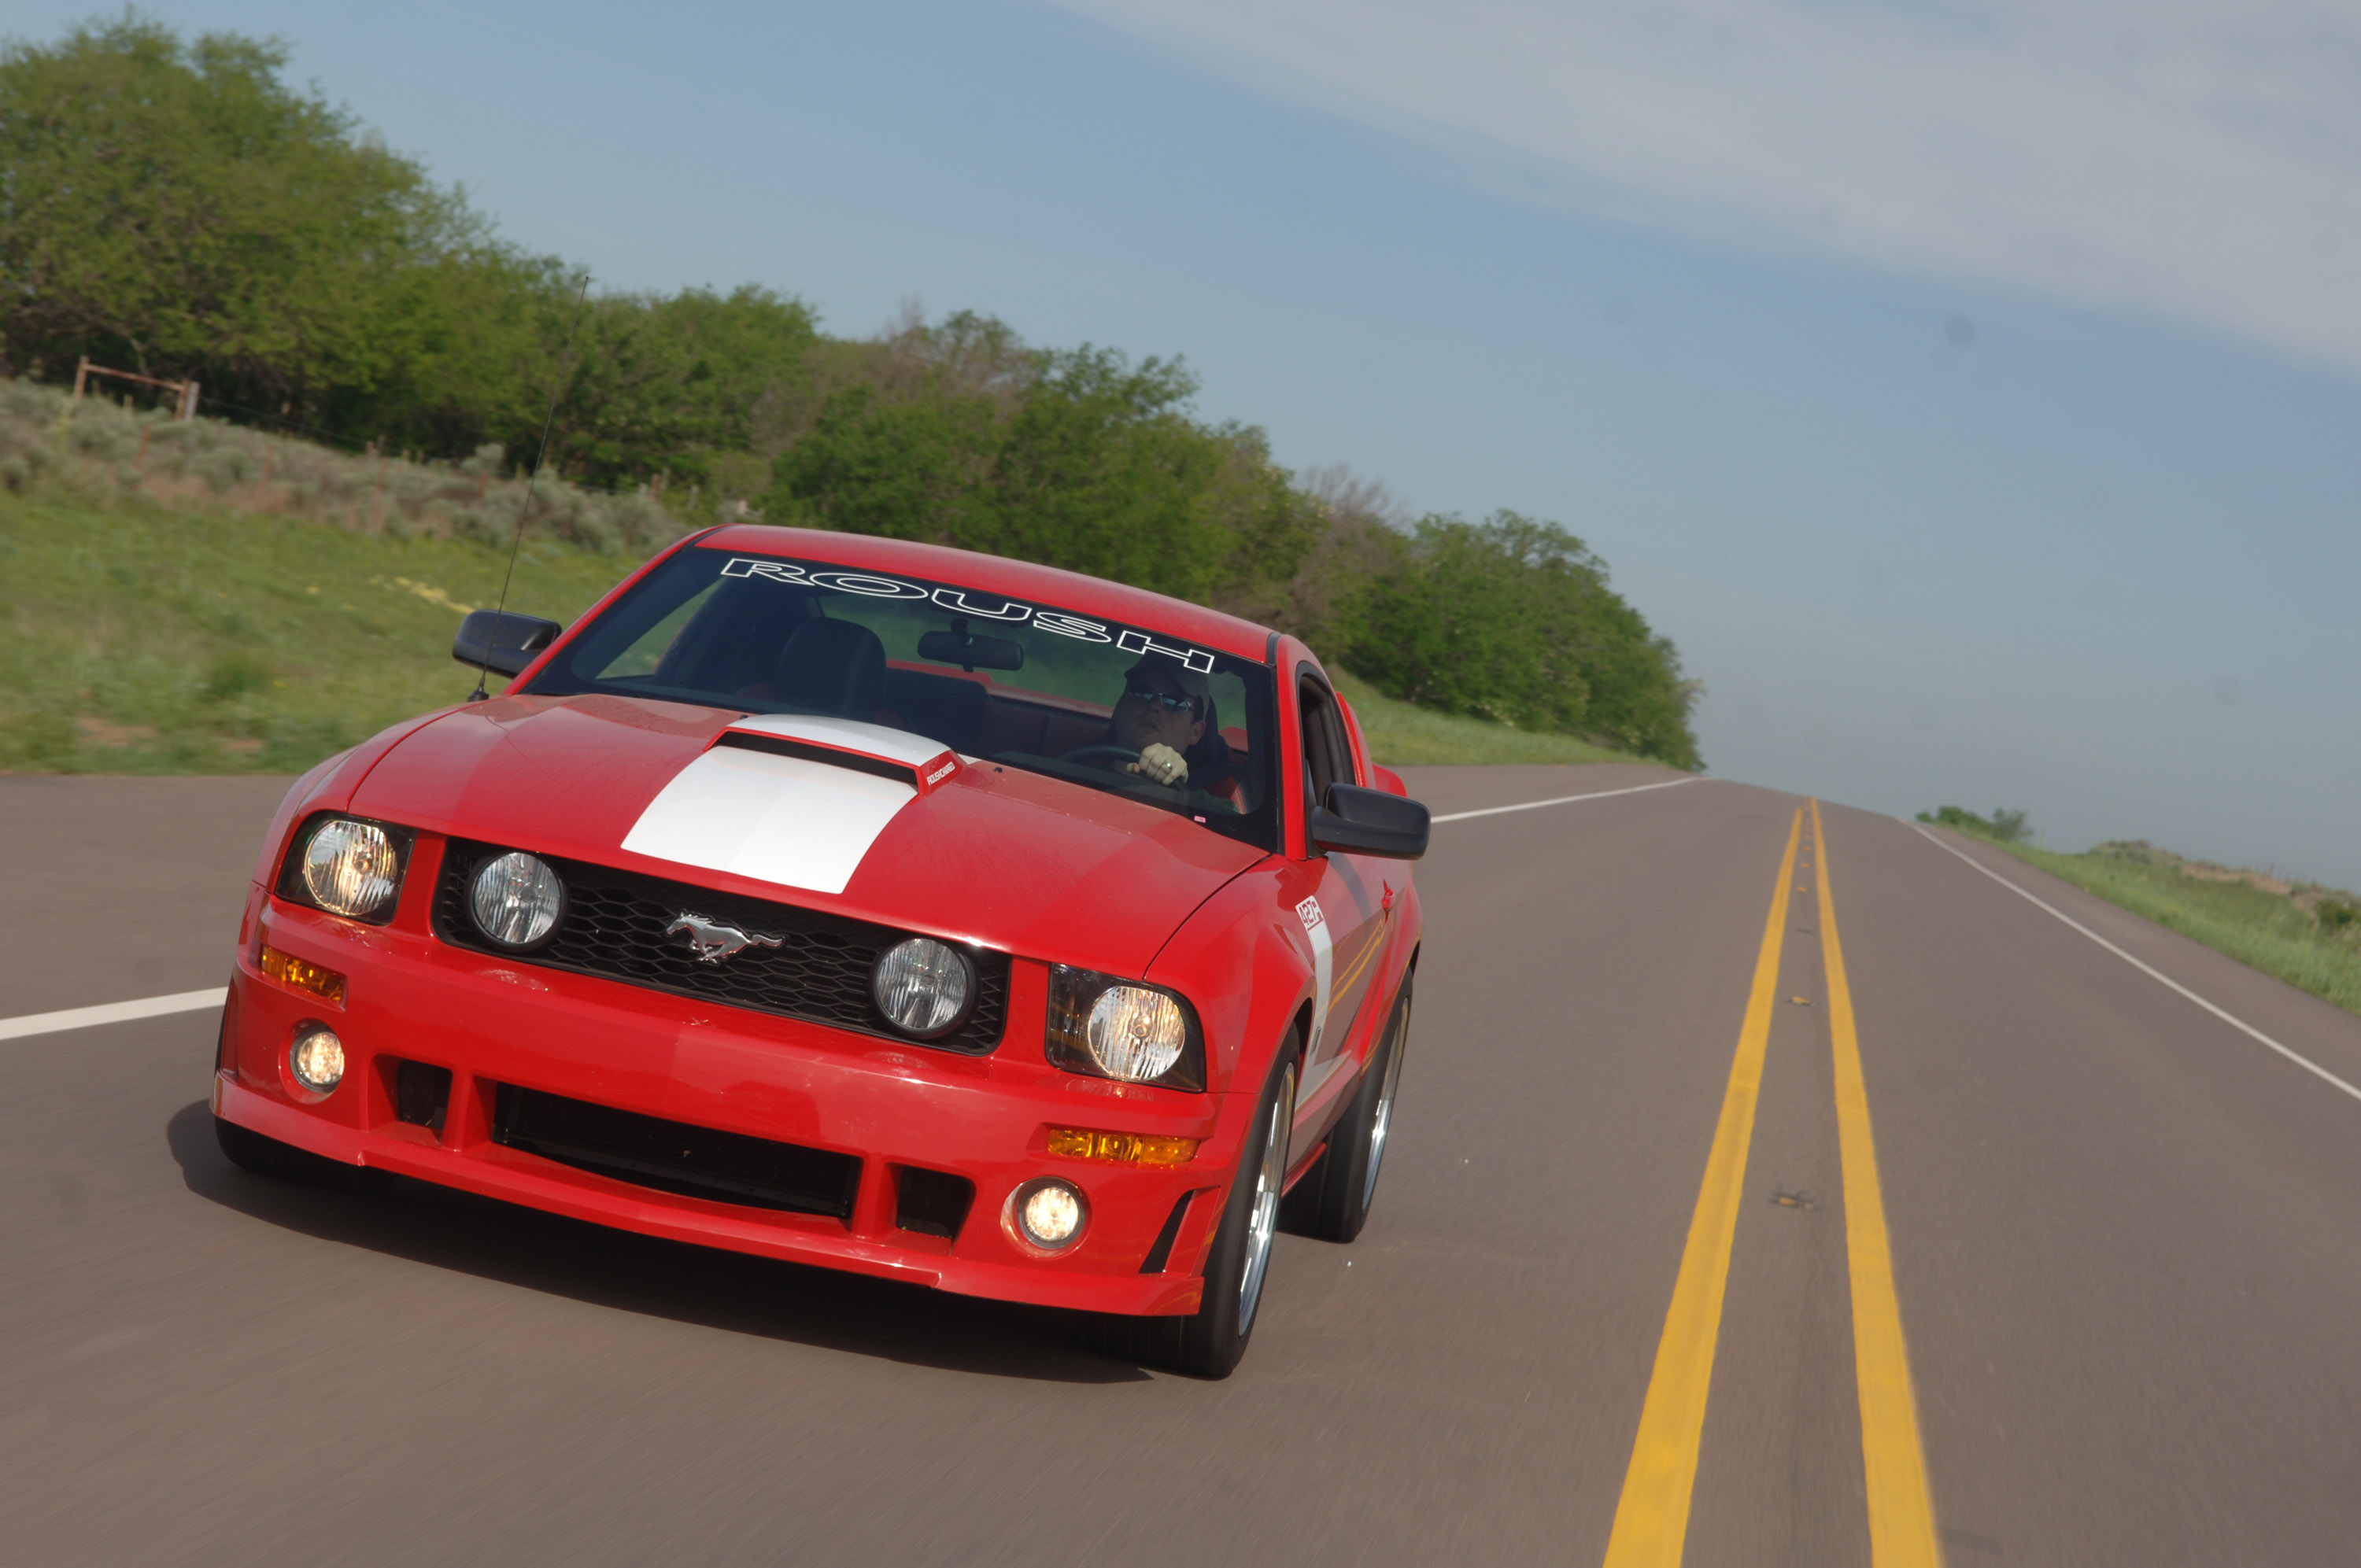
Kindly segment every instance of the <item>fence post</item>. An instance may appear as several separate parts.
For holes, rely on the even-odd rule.
[[[88,356],[82,356],[79,359],[71,402],[77,406],[83,395],[89,366]]]
[[[200,385],[194,378],[183,382],[181,403],[177,414],[177,420],[183,422],[192,421],[196,414],[200,393]]]

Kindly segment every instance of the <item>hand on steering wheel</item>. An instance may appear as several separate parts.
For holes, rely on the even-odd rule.
[[[1160,784],[1178,787],[1187,780],[1188,763],[1179,751],[1166,744],[1155,742],[1140,751],[1138,762],[1128,770]]]
[[[1137,749],[1109,743],[1095,743],[1078,748],[1062,754],[1059,760],[1074,762],[1096,762],[1105,759],[1126,763],[1136,762],[1141,754]]]
[[[1121,764],[1115,771],[1130,773],[1155,784],[1176,787],[1185,783],[1188,772],[1186,762],[1172,749],[1159,743],[1141,750],[1112,743],[1097,743],[1078,748],[1062,755],[1061,761],[1090,763],[1109,760]]]

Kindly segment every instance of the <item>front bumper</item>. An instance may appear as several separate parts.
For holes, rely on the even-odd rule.
[[[364,927],[273,899],[255,888],[229,996],[212,1100],[214,1114],[264,1135],[341,1162],[375,1168],[624,1230],[1013,1301],[1134,1315],[1189,1313],[1200,1301],[1199,1268],[1237,1161],[1251,1105],[1232,1113],[1230,1097],[1119,1085],[1060,1071],[1041,1056],[1047,968],[1020,960],[1012,972],[1006,1035],[994,1055],[973,1058],[478,954],[440,943],[423,928]],[[857,1158],[861,1173],[843,1218],[715,1201],[578,1168],[494,1141],[500,1085]],[[1065,1178],[1086,1194],[1090,1219],[1081,1240],[1047,1257],[1021,1245],[1005,1221],[1006,1200],[1018,1185],[1044,1174]],[[1192,1162],[1163,1169],[1050,1157],[1045,1149],[1051,1126],[1200,1138]],[[955,1236],[941,1237],[896,1225],[901,1170],[947,1173],[973,1182],[975,1198]],[[311,1019],[327,1023],[346,1045],[346,1077],[332,1094],[313,1102],[293,1083],[284,1064],[295,1030]],[[403,1060],[449,1070],[452,1083],[439,1130],[400,1119],[395,1082]],[[263,943],[348,977],[341,1009],[264,976],[255,961]],[[1143,1271],[1178,1208],[1181,1216],[1158,1270]]]

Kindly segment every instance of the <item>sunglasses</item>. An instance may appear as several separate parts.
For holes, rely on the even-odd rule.
[[[1191,696],[1167,693],[1148,688],[1134,686],[1126,689],[1125,700],[1153,706],[1160,706],[1167,713],[1195,712],[1196,699]]]

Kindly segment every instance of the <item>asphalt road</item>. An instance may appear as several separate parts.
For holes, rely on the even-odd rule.
[[[1418,873],[1430,929],[1393,1145],[1368,1232],[1349,1248],[1284,1237],[1247,1363],[1220,1385],[1155,1375],[1092,1354],[1057,1316],[641,1239],[411,1183],[371,1196],[280,1186],[232,1169],[214,1150],[203,1099],[215,1020],[203,1012],[0,1042],[12,1091],[0,1104],[0,1556],[18,1563],[1595,1563],[1608,1552],[1799,801],[1713,781],[1442,824]],[[1825,865],[1842,938],[1927,1489],[1949,1563],[2354,1563],[2361,1553],[2361,1102],[2268,1050],[1897,821],[1825,806],[1825,846],[1803,825],[1690,1497],[1686,1561],[1695,1565],[1869,1563],[1861,1418],[1817,872]],[[220,984],[244,882],[280,782],[0,779],[0,1018]],[[1966,852],[2325,1069],[2361,1084],[2361,1022],[1972,845]],[[1413,790],[1444,813],[1659,781],[1648,769],[1411,769]]]

